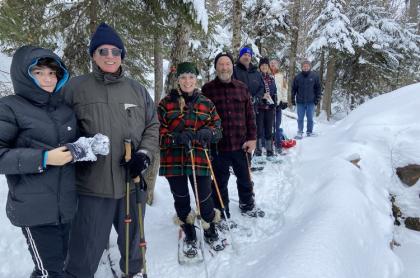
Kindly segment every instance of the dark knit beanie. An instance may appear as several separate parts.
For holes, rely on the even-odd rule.
[[[216,66],[218,59],[224,56],[228,57],[231,61],[233,65],[234,64],[233,55],[232,57],[231,53],[225,51],[223,52],[219,52],[221,53],[217,54],[214,60],[214,66],[216,69]]]
[[[183,62],[179,64],[178,63],[176,74],[177,78],[178,77],[182,74],[187,73],[191,73],[197,76],[199,75],[199,72],[195,64],[191,62]]]
[[[259,67],[258,65],[259,69],[261,65],[265,64],[269,65],[269,59],[266,57],[262,57],[264,58],[261,58],[259,62]]]
[[[251,48],[249,47],[244,47],[240,50],[239,57],[239,58],[246,53],[248,53],[251,57],[253,56],[253,52]]]
[[[114,29],[105,23],[101,23],[97,28],[95,32],[92,36],[90,43],[89,50],[90,55],[93,56],[93,54],[98,47],[102,45],[107,44],[112,45],[120,49],[122,49],[121,58],[124,59],[125,55],[125,50],[123,42],[120,37]]]
[[[305,64],[309,64],[307,65],[312,66],[312,64],[310,60],[306,59],[304,59],[301,64],[303,66]]]

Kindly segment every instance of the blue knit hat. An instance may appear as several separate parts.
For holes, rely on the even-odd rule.
[[[93,54],[98,47],[102,45],[107,44],[112,45],[120,49],[122,49],[121,58],[124,59],[125,55],[125,50],[123,42],[117,32],[111,27],[105,23],[101,23],[97,28],[95,32],[92,36],[90,43],[89,50],[90,55],[93,56]]]
[[[251,48],[247,47],[243,47],[240,51],[239,56],[240,57],[246,53],[250,54],[252,58],[253,55],[253,52]]]

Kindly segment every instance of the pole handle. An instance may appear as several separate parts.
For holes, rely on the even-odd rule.
[[[125,157],[124,155],[125,162],[127,162],[131,160],[131,154],[132,152],[131,147],[132,149],[131,144],[131,139],[124,139]]]

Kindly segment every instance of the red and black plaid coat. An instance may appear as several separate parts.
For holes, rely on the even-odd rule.
[[[218,145],[218,151],[236,151],[241,149],[244,142],[251,140],[256,140],[256,127],[255,114],[251,100],[250,94],[246,86],[242,81],[234,80],[228,83],[223,83],[216,77],[215,79],[205,84],[202,89],[202,93],[213,102],[222,120],[223,136]]]
[[[193,93],[191,101],[186,104],[182,113],[180,107],[177,94],[172,93],[161,100],[157,110],[160,123],[160,164],[159,175],[164,176],[169,176],[192,175],[192,166],[190,156],[183,147],[174,143],[174,139],[177,134],[185,130],[196,131],[204,127],[211,128],[213,135],[213,143],[216,143],[221,137],[221,120],[215,108],[214,104],[197,89]],[[206,156],[201,146],[197,142],[193,142],[192,147],[194,156],[196,176],[209,176],[210,173]]]

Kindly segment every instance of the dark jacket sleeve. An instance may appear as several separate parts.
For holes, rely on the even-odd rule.
[[[263,96],[265,91],[265,87],[263,78],[261,73],[259,72],[257,72],[258,77],[259,81],[259,83],[256,93],[256,97],[257,95],[260,100]]]
[[[210,105],[209,109],[210,117],[209,121],[205,125],[211,129],[213,134],[212,143],[216,143],[222,138],[222,134],[221,119],[216,110],[216,108],[214,104],[209,100]]]
[[[246,140],[248,141],[252,140],[256,140],[257,135],[256,132],[257,128],[256,127],[255,113],[254,109],[249,92],[246,93],[245,96],[247,100],[245,103],[246,123],[247,132],[246,136]]]
[[[145,122],[145,127],[143,132],[141,141],[137,151],[145,151],[148,157],[152,160],[159,151],[159,123],[154,102],[147,91],[144,87],[139,87],[139,93],[144,96],[146,113]]]
[[[292,88],[292,101],[296,101],[296,96],[298,89],[298,76],[296,76],[293,81]]]
[[[43,149],[23,148],[12,148],[19,131],[18,128],[13,111],[6,105],[0,102],[0,174],[6,174],[10,175],[17,174],[33,174],[43,172],[42,162],[43,164]]]

